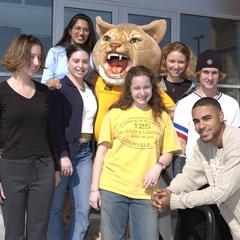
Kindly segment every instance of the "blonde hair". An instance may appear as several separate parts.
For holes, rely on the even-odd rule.
[[[2,63],[2,64],[7,70],[11,72],[15,72],[17,69],[22,67],[26,64],[30,64],[30,59],[31,49],[33,45],[39,45],[41,48],[41,63],[40,68],[41,70],[44,66],[45,57],[43,45],[39,39],[31,35],[22,34],[18,36],[11,42],[9,47],[6,53],[3,58]]]
[[[174,42],[168,44],[162,49],[162,53],[160,65],[160,75],[162,76],[166,76],[168,72],[166,64],[166,61],[167,57],[171,52],[176,51],[182,53],[186,58],[187,64],[185,70],[182,74],[181,77],[184,78],[191,79],[195,77],[196,57],[194,53],[192,51],[190,47],[189,47],[185,44],[181,42]]]

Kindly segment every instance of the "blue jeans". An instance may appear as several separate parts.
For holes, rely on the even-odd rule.
[[[73,175],[69,177],[62,176],[60,185],[56,189],[54,194],[54,198],[52,204],[48,228],[48,240],[61,240],[65,239],[64,236],[63,213],[63,207],[65,194],[68,188],[69,188],[72,211],[67,233],[67,240],[83,240],[89,225],[89,195],[91,182],[92,170],[92,157],[93,155],[88,142],[87,143],[83,143],[79,143],[76,153],[75,157],[72,162],[73,166]]]
[[[127,222],[129,221],[129,232],[131,240],[158,240],[158,214],[154,210],[151,205],[151,201],[143,199],[135,199],[120,195],[109,191],[101,190],[102,203],[101,210],[101,235],[103,240],[125,240],[125,231]]]

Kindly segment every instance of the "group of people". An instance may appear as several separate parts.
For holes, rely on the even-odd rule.
[[[66,239],[71,240],[84,239],[89,225],[89,212],[91,207],[101,211],[101,236],[102,240],[125,239],[127,223],[130,238],[134,240],[144,239],[155,240],[159,238],[158,223],[158,212],[163,212],[167,209],[190,208],[205,204],[217,204],[235,239],[240,239],[239,213],[240,195],[239,185],[240,163],[237,137],[240,130],[226,125],[240,127],[240,113],[238,103],[232,98],[220,92],[217,86],[218,81],[224,78],[220,56],[216,51],[208,50],[199,55],[197,61],[191,50],[186,44],[179,42],[168,43],[163,49],[160,67],[160,75],[157,79],[149,68],[141,65],[132,67],[127,74],[120,99],[110,107],[102,122],[96,153],[94,151],[94,122],[98,105],[93,88],[88,80],[93,67],[91,55],[96,39],[92,21],[87,15],[77,14],[68,23],[61,39],[48,53],[45,62],[43,47],[40,41],[34,36],[22,34],[13,40],[1,63],[13,74],[8,80],[0,84],[0,111],[5,143],[0,163],[0,196],[5,229],[5,240],[19,240],[24,238],[34,240],[65,240],[63,217],[64,194],[69,190],[72,211],[67,230]],[[175,177],[167,189],[163,188],[159,189],[159,177],[171,164],[173,159]],[[168,114],[158,88],[163,87],[176,104],[173,122]],[[31,78],[44,67],[41,84]],[[197,81],[192,81],[196,73]],[[204,189],[197,190],[207,184]]]
[[[2,64],[13,74],[8,80],[0,84],[0,110],[5,144],[1,158],[1,182],[0,186],[1,202],[5,231],[5,240],[18,240],[22,239],[41,240],[47,239],[52,240],[64,240],[63,207],[65,192],[69,190],[72,209],[73,209],[67,233],[67,239],[84,239],[89,225],[89,197],[92,173],[92,163],[93,153],[92,149],[93,131],[93,125],[97,108],[97,101],[89,83],[85,81],[91,67],[91,52],[94,46],[96,39],[92,21],[87,15],[77,14],[70,21],[65,29],[61,40],[48,53],[45,62],[44,50],[41,42],[34,36],[22,34],[14,39],[3,58]],[[33,80],[34,75],[43,68],[42,81],[45,85]]]

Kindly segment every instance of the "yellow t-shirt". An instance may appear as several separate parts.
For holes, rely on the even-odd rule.
[[[171,120],[168,114],[164,112],[158,122],[155,122],[152,116],[152,110],[143,110],[136,108],[131,108],[127,110],[115,109],[110,110],[105,116],[102,124],[98,143],[106,142],[110,142],[111,146],[105,155],[103,168],[100,180],[100,188],[114,192],[128,197],[140,199],[150,199],[153,189],[143,189],[143,179],[146,174],[156,163],[160,155],[167,152],[174,152],[180,150],[180,146]]]
[[[96,80],[95,89],[95,91],[98,102],[98,110],[95,123],[94,130],[95,139],[98,140],[101,124],[104,116],[107,112],[110,106],[118,100],[122,92],[122,87],[120,86],[108,86],[99,75],[97,82]],[[163,103],[165,104],[166,108],[170,110],[171,111],[175,109],[175,104],[171,98],[160,88],[160,92],[163,99]]]
[[[100,76],[99,76],[97,81],[95,85],[95,91],[98,102],[98,110],[95,122],[94,131],[95,139],[98,140],[101,124],[104,116],[107,112],[108,111],[110,106],[118,100],[120,96],[122,91],[122,87],[120,86],[109,86],[104,82]]]

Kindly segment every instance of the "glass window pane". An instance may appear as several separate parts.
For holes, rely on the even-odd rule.
[[[53,3],[52,4],[52,0],[25,0],[25,4],[33,5],[42,6],[46,6],[51,7]]]
[[[128,14],[128,22],[140,25],[144,25],[149,23],[155,20],[164,19],[167,21],[167,29],[164,38],[161,40],[160,45],[162,47],[171,41],[171,20],[169,18],[165,18],[150,16],[141,15],[133,14]]]
[[[22,0],[0,0],[0,2],[11,3],[21,3]]]
[[[17,5],[13,8],[10,4],[2,4],[0,1],[0,7],[1,11],[0,18],[0,59],[2,59],[3,55],[6,51],[9,45],[10,41],[18,35],[24,33],[33,35],[39,38],[43,42],[45,51],[46,53],[52,44],[52,5],[49,7],[39,8],[35,6],[31,6],[20,4],[22,5]],[[0,72],[6,72],[6,70],[0,65]],[[9,16],[15,16],[11,18]]]
[[[8,47],[10,43],[13,38],[21,33],[21,29],[20,28],[8,27],[0,26],[0,58],[1,60],[3,56],[8,48]],[[1,64],[0,67],[0,71],[5,71],[4,67]]]
[[[240,65],[240,27],[240,21],[233,20],[191,15],[181,14],[181,27],[180,31],[181,35],[180,39],[191,47],[196,54],[210,48],[217,50],[221,55],[223,63],[223,72],[227,74],[226,79],[220,82],[222,84],[239,85],[240,83],[239,79]],[[238,99],[239,90],[225,89],[225,92],[229,91],[230,95],[236,94],[234,97]]]

